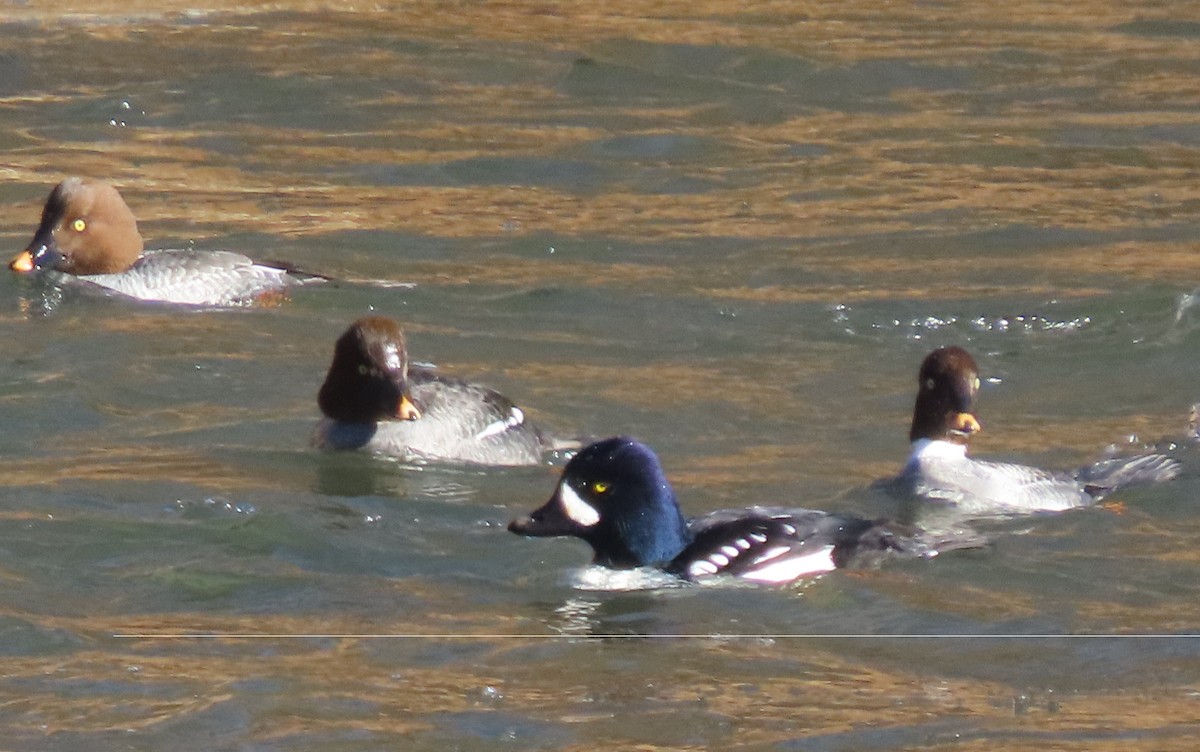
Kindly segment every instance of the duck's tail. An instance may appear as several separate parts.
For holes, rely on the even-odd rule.
[[[306,270],[286,261],[272,259],[260,263],[260,265],[285,272],[293,284],[301,285],[322,282],[334,282],[339,281],[333,277],[319,273]]]
[[[1182,467],[1180,462],[1166,455],[1156,453],[1106,459],[1081,469],[1075,474],[1075,478],[1085,486],[1085,491],[1095,499],[1100,499],[1121,488],[1132,485],[1156,483],[1171,480],[1179,476]]]
[[[841,530],[848,532],[854,531],[857,538],[854,546],[847,546],[833,552],[836,566],[853,566],[857,567],[877,565],[887,554],[930,559],[952,551],[986,548],[991,542],[989,538],[963,525],[959,525],[952,529],[928,530],[912,525],[898,523],[887,520],[864,520],[853,518],[846,518],[834,515],[830,519],[841,519]],[[848,520],[860,523],[856,529],[847,525]]]
[[[923,558],[931,558],[954,551],[984,548],[991,544],[991,539],[963,525],[949,530],[916,530],[909,538],[907,544],[908,551]]]

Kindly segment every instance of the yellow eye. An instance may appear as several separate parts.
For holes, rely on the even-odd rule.
[[[973,388],[977,391],[980,387],[980,380],[977,376],[974,380],[973,384]]]
[[[610,488],[610,484],[606,482],[602,481],[597,481],[592,484],[592,491],[597,494],[604,494]]]
[[[72,228],[77,232],[82,232],[86,229],[87,225],[85,220],[81,219],[75,219],[72,224]]]

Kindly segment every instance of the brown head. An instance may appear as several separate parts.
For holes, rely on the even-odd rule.
[[[980,384],[978,365],[970,354],[962,347],[950,346],[936,349],[923,360],[918,377],[918,389],[910,432],[910,441],[921,439],[947,440],[965,444],[972,435],[982,430],[974,412],[974,403]]]
[[[404,335],[398,324],[385,316],[363,317],[353,323],[337,341],[332,363],[318,395],[318,404],[323,414],[335,420],[346,422],[365,423],[391,419],[414,420],[420,417],[420,412],[413,404],[407,379],[408,359]]]
[[[122,272],[130,268],[142,253],[143,244],[134,216],[116,189],[105,182],[73,177],[63,181],[52,190],[44,206],[40,225],[27,248],[11,260],[8,268],[24,274],[39,269],[51,269],[68,274],[85,275]]]

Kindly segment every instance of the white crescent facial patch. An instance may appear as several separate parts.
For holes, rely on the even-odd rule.
[[[560,484],[558,496],[564,512],[567,517],[576,523],[584,527],[591,527],[598,523],[601,517],[597,510],[581,498],[568,483],[564,482]]]

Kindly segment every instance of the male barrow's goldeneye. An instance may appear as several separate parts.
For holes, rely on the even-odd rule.
[[[388,317],[373,316],[359,319],[338,339],[328,374],[318,394],[318,404],[325,418],[318,424],[314,438],[316,447],[332,449],[358,449],[410,459],[446,460],[495,465],[530,465],[540,463],[546,451],[572,448],[571,442],[552,439],[526,420],[524,412],[504,396],[488,388],[439,375],[422,368],[410,368],[403,332],[397,323]]]
[[[1165,481],[1178,476],[1180,463],[1160,453],[1104,460],[1072,473],[1054,473],[1023,465],[975,460],[967,456],[968,441],[982,429],[974,413],[974,403],[980,386],[979,369],[973,357],[960,346],[938,348],[925,358],[919,370],[918,389],[910,432],[911,454],[900,475],[891,482],[896,493],[951,504],[958,512],[971,515],[1006,514],[1041,511],[1057,511],[1089,505],[1117,489],[1132,484]]]
[[[918,531],[901,529],[884,522],[812,510],[765,507],[718,511],[690,522],[685,520],[655,452],[632,438],[619,437],[602,440],[581,450],[565,467],[556,491],[547,503],[527,517],[510,522],[509,531],[526,536],[576,536],[593,546],[596,565],[617,569],[656,567],[688,580],[702,580],[723,574],[759,583],[782,584],[849,565],[864,565],[889,554],[931,557],[944,550],[982,545],[977,537],[962,535],[935,540]]]
[[[235,252],[186,249],[143,252],[143,242],[133,214],[116,189],[103,181],[71,177],[58,184],[51,192],[43,209],[40,225],[29,245],[8,264],[17,273],[48,272],[55,282],[83,282],[135,299],[179,304],[219,306],[246,305],[283,293],[289,285],[320,279],[317,275],[305,275],[256,262]]]

